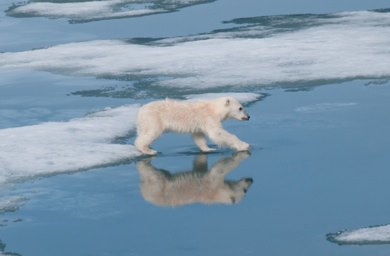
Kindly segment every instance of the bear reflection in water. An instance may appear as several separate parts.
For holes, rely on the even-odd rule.
[[[145,200],[159,206],[178,206],[196,203],[212,204],[216,203],[227,204],[232,204],[240,202],[253,182],[253,178],[243,178],[237,181],[225,180],[225,175],[237,168],[240,163],[250,155],[246,152],[239,152],[230,157],[223,158],[218,161],[208,171],[207,155],[199,155],[195,158],[192,171],[181,172],[173,174],[165,170],[158,169],[151,164],[151,157],[138,161],[136,165],[140,176],[141,186],[141,192]]]

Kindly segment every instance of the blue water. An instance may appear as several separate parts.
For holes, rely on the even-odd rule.
[[[60,68],[54,71],[49,68],[18,66],[12,69],[2,66],[0,58],[0,132],[7,128],[24,127],[51,121],[67,121],[105,108],[145,102],[167,96],[180,98],[190,93],[238,91],[265,94],[263,98],[246,106],[252,118],[249,122],[228,121],[224,124],[227,129],[252,145],[251,153],[238,161],[236,167],[219,181],[231,188],[243,178],[253,178],[253,183],[241,200],[231,204],[197,202],[174,206],[157,204],[144,195],[145,181],[142,177],[138,159],[129,159],[92,169],[27,177],[21,182],[1,184],[0,199],[16,197],[16,203],[0,209],[0,254],[13,255],[220,255],[389,255],[389,244],[361,246],[350,245],[340,246],[327,240],[325,235],[345,229],[352,229],[390,223],[390,208],[387,202],[389,170],[390,119],[387,111],[390,106],[390,85],[387,72],[382,76],[372,73],[328,79],[312,79],[306,72],[306,63],[294,63],[302,74],[302,81],[287,82],[272,79],[267,85],[255,84],[241,86],[234,76],[227,85],[204,88],[170,88],[147,82],[156,79],[159,73],[140,78],[116,76],[97,78],[91,73],[79,75]],[[387,1],[333,1],[321,5],[312,1],[238,1],[220,0],[178,8],[175,12],[136,17],[97,20],[83,23],[70,23],[68,18],[7,16],[5,12],[15,1],[8,0],[0,2],[0,53],[23,52],[76,42],[87,42],[96,40],[123,39],[130,42],[136,38],[176,38],[180,36],[213,34],[218,30],[237,32],[237,23],[222,23],[239,18],[257,17],[261,20],[272,15],[339,13],[345,11],[360,11],[389,8]],[[153,144],[160,154],[150,160],[151,166],[172,179],[181,175],[194,178],[194,182],[204,182],[212,167],[221,163],[224,170],[228,168],[226,162],[238,156],[226,148],[207,155],[200,154],[188,135],[166,134]],[[316,30],[318,25],[307,21],[307,15],[302,15],[292,29],[286,27],[254,38],[261,40],[308,28]],[[387,55],[388,46],[376,40],[373,47]],[[0,156],[0,174],[12,173]],[[197,159],[207,160],[208,168],[193,167]],[[135,138],[130,134],[122,143],[132,144]],[[198,74],[208,84],[213,84],[211,80]],[[336,64],[343,62],[341,58],[333,60]],[[292,16],[281,16],[282,22]],[[129,65],[140,60],[129,59]],[[0,141],[1,150],[8,150]],[[74,161],[83,161],[84,155]],[[362,62],[375,60],[375,56]],[[371,62],[367,66],[367,70],[373,67]],[[272,23],[271,28],[281,28]],[[148,45],[149,39],[140,44]],[[35,62],[26,57],[26,62]]]

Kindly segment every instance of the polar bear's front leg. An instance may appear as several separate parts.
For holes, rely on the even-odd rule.
[[[199,147],[201,151],[206,152],[214,151],[216,149],[210,148],[208,147],[207,142],[207,141],[204,134],[200,132],[197,132],[192,134],[195,144]]]
[[[153,166],[151,162],[151,158],[146,158],[148,159],[143,159],[139,161],[136,163],[136,167],[140,177],[141,182],[148,181],[152,184],[158,184],[159,180],[161,180],[161,177],[163,177],[163,173],[159,171]]]
[[[210,138],[212,140],[217,144],[221,146],[227,146],[236,150],[237,151],[248,151],[250,147],[251,146],[247,143],[242,141],[236,136],[228,132],[221,128],[215,128],[209,131],[208,130],[208,135]]]
[[[233,155],[234,156],[223,158],[216,162],[210,170],[210,174],[215,175],[220,175],[224,176],[238,167],[241,162],[242,161],[246,159],[250,155],[249,152],[238,152]]]

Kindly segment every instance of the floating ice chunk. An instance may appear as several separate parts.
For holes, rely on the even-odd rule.
[[[139,107],[138,105],[130,105],[109,109],[91,114],[83,118],[79,118],[73,119],[67,122],[49,122],[36,125],[5,129],[0,129],[0,183],[32,177],[39,175],[48,175],[57,173],[81,170],[108,164],[113,164],[124,160],[131,159],[139,155],[138,151],[131,145],[120,144],[114,140],[119,138],[128,136],[130,132],[134,131],[136,114]]]
[[[46,16],[57,18],[65,17],[75,21],[88,21],[93,20],[114,18],[138,16],[166,12],[164,9],[146,9],[115,10],[115,6],[129,2],[136,2],[134,1],[129,1],[114,0],[110,1],[94,1],[82,2],[60,3],[41,2],[31,3],[14,8],[7,12],[11,15]]]
[[[26,197],[22,196],[18,196],[14,195],[15,196],[4,196],[0,198],[0,213],[4,212],[15,211],[21,207],[28,199]]]
[[[86,22],[95,20],[141,16],[167,12],[190,5],[206,2],[205,0],[167,0],[163,1],[149,0],[103,0],[101,1],[76,1],[68,3],[63,3],[46,1],[42,2],[30,2],[14,6],[7,11],[8,15],[15,16],[29,16],[27,17],[41,16],[55,18],[67,18],[74,22]]]
[[[342,231],[337,233],[327,235],[328,240],[340,244],[357,244],[361,245],[366,244],[371,244],[390,243],[390,225],[385,225],[381,226],[377,226],[364,228],[358,228],[360,229]]]

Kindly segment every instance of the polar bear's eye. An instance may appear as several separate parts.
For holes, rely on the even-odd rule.
[[[242,111],[244,109],[241,107],[239,107],[239,111]]]

